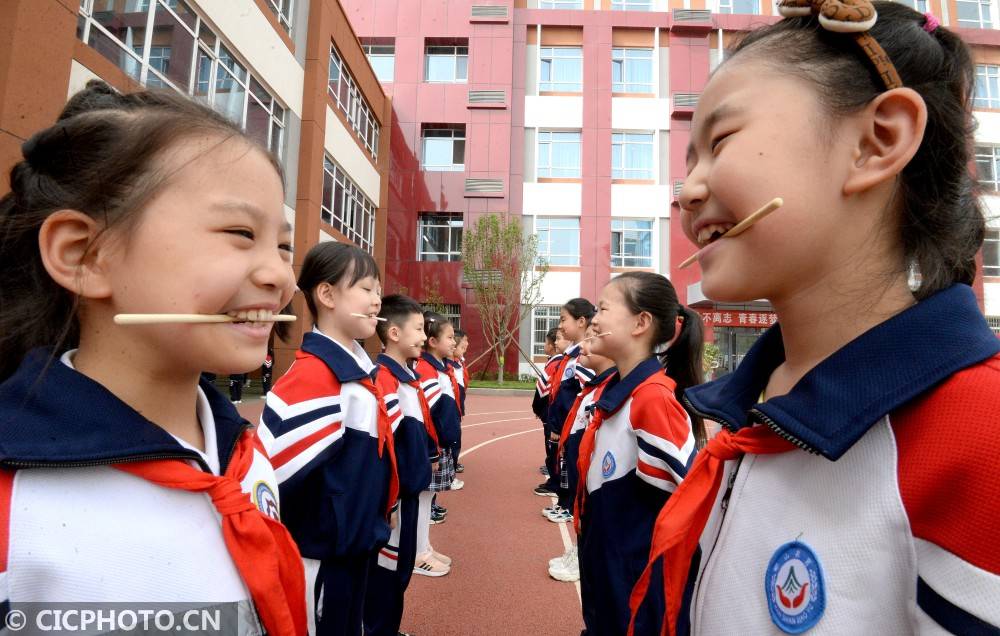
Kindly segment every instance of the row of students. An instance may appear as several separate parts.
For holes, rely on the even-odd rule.
[[[550,427],[565,413],[557,433],[549,438],[557,440],[556,456],[562,477],[559,501],[542,512],[552,521],[572,520],[578,535],[578,546],[549,561],[549,575],[560,581],[580,580],[584,621],[588,634],[623,634],[628,627],[630,593],[642,574],[650,549],[656,516],[684,477],[704,436],[700,420],[689,417],[678,400],[682,391],[701,382],[702,329],[699,315],[679,304],[675,290],[665,276],[649,273],[626,273],[603,287],[595,313],[587,311],[590,302],[577,298],[564,305],[560,329],[574,343],[552,374],[550,393],[559,392],[547,407]],[[664,608],[662,595],[651,594],[646,597],[639,616],[638,633],[657,633]]]

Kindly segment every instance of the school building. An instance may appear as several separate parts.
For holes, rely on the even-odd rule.
[[[402,291],[441,309],[470,333],[472,357],[483,349],[481,329],[460,264],[463,231],[486,213],[513,214],[537,237],[541,255],[549,264],[541,305],[521,323],[520,346],[541,360],[543,334],[557,323],[560,304],[577,295],[593,299],[602,285],[619,272],[637,269],[661,272],[672,279],[683,300],[701,311],[708,336],[720,348],[722,369],[732,368],[775,315],[766,303],[720,306],[702,296],[698,266],[679,271],[677,265],[693,251],[680,229],[676,198],[685,173],[684,156],[694,107],[712,69],[724,58],[726,44],[754,26],[779,19],[772,0],[94,0],[5,0],[0,6],[0,164],[6,168],[20,157],[19,145],[36,130],[51,123],[68,95],[96,76],[125,91],[142,85],[172,88],[206,101],[234,119],[279,156],[286,172],[285,214],[295,227],[296,263],[318,240],[350,241],[373,253],[385,273],[385,292]],[[991,226],[983,253],[982,301],[993,326],[1000,329],[1000,0],[903,0],[920,11],[930,11],[972,45],[977,59],[976,114],[976,162]],[[513,348],[507,353],[508,371],[529,372]],[[293,349],[277,343],[279,373],[288,364]]]
[[[550,265],[543,289],[543,304],[521,324],[520,345],[541,361],[544,333],[558,322],[560,304],[577,295],[593,299],[608,278],[632,269],[655,271],[671,277],[682,299],[701,311],[708,336],[720,348],[722,369],[733,368],[775,316],[766,302],[735,306],[718,305],[703,297],[698,266],[679,271],[677,265],[694,251],[680,229],[676,198],[685,174],[684,158],[694,106],[712,70],[724,56],[726,44],[750,28],[779,19],[774,1],[765,0],[341,0],[393,106],[386,266],[388,279],[410,290],[428,290],[465,322],[469,290],[463,284],[460,260],[462,231],[484,213],[499,212],[521,216],[525,229],[537,236],[541,254]],[[998,0],[907,0],[916,10],[930,11],[974,46],[977,59],[977,161],[986,191],[1000,191],[1000,20]],[[993,219],[984,254],[986,312],[1000,331],[1000,197],[983,197]],[[529,372],[522,359],[519,372]]]

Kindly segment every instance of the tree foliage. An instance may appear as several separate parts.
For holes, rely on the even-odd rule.
[[[466,229],[463,236],[463,275],[465,283],[471,287],[474,295],[473,302],[480,314],[485,336],[498,364],[498,382],[503,382],[504,353],[510,345],[522,315],[529,315],[541,300],[541,285],[548,268],[546,264],[538,262],[537,238],[524,232],[520,218],[493,213],[480,217],[472,227]]]

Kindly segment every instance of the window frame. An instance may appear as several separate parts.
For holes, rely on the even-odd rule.
[[[983,277],[1000,277],[1000,230],[987,228],[985,234],[982,250],[983,256]],[[987,262],[987,257],[991,257],[992,263]]]
[[[538,260],[550,266],[565,267],[579,267],[581,260],[580,235],[580,217],[574,216],[535,216],[534,221],[534,232],[537,238],[538,252]],[[567,232],[572,237],[571,243],[575,243],[576,254],[567,253],[552,254],[552,232]],[[551,222],[575,221],[575,228],[551,228]],[[541,222],[546,222],[546,227],[540,227]]]
[[[294,0],[267,0],[267,3],[273,14],[287,34],[291,35],[292,29],[292,22],[294,15]]]
[[[440,83],[447,84],[468,82],[469,56],[469,47],[467,41],[464,45],[456,44],[440,44],[428,43],[425,39],[424,52],[424,72],[423,81],[427,83]],[[431,58],[453,58],[452,71],[452,75],[450,79],[430,79]],[[459,71],[460,67],[459,60],[465,58],[465,73],[464,77],[459,77]],[[433,48],[436,49],[453,49],[452,53],[432,53],[428,50]],[[464,55],[458,50],[464,49]]]
[[[612,47],[612,92],[620,94],[634,94],[651,95],[655,94],[655,80],[653,68],[654,64],[654,49],[650,47]],[[626,80],[629,68],[633,65],[635,60],[648,61],[644,58],[630,57],[628,53],[638,51],[648,52],[649,72],[648,82],[635,82]],[[614,82],[615,68],[616,64],[620,65],[622,81]],[[648,90],[634,90],[629,87],[648,87]],[[629,64],[629,60],[633,60],[633,64]]]
[[[582,93],[583,79],[583,46],[552,46],[550,47],[539,47],[539,60],[538,89],[540,93]],[[545,64],[549,63],[549,76],[554,78],[557,62],[561,60],[568,60],[579,61],[579,73],[576,81],[568,81],[544,80]],[[560,55],[558,52],[574,51],[575,55]]]
[[[955,24],[961,28],[993,29],[997,21],[996,8],[993,0],[956,0],[956,8]],[[960,17],[960,10],[963,5],[974,5],[975,5],[980,18],[975,21],[965,20]]]
[[[656,226],[654,218],[612,217],[611,222],[611,267],[647,269],[654,268],[656,260],[655,249],[656,242],[655,238]],[[649,254],[644,256],[628,255],[624,249],[628,240],[625,235],[629,233],[643,233],[648,235]],[[648,228],[628,228],[624,227],[627,222],[642,222],[650,224]],[[637,259],[641,258],[648,259],[648,264],[627,264],[626,259]],[[615,236],[616,232],[621,235],[617,253],[616,252]],[[641,240],[633,239],[637,244],[641,245]],[[616,228],[616,224],[622,225]]]
[[[239,125],[246,132],[251,95],[250,85],[254,80],[268,96],[269,105],[266,109],[269,116],[266,146],[283,162],[287,107],[264,85],[262,78],[243,61],[234,47],[216,33],[191,3],[181,0],[142,0],[136,4],[134,13],[146,13],[142,42],[134,42],[131,46],[117,38],[94,17],[94,0],[81,0],[78,21],[77,37],[144,86],[169,88],[202,101]],[[165,48],[160,44],[152,44],[157,22],[157,14],[164,10],[173,27],[183,29],[192,40],[186,79],[183,84],[159,71],[154,64],[152,54],[154,50]],[[91,43],[91,35],[96,32],[124,55],[116,62]],[[220,109],[219,100],[220,90],[242,92],[242,98],[231,99],[224,111]],[[171,56],[154,58],[164,60],[168,70],[173,59],[182,58],[184,52],[178,47],[169,46]],[[185,12],[177,13],[182,5]],[[132,63],[123,65],[122,59]],[[131,72],[127,67],[135,64]],[[239,118],[232,117],[239,111]]]
[[[417,261],[424,262],[457,262],[461,260],[462,254],[462,242],[464,227],[464,217],[462,213],[442,212],[422,212],[418,214],[417,233]],[[448,248],[447,252],[424,251],[424,231],[429,228],[434,228],[447,231],[446,240]],[[459,235],[458,241],[459,245],[458,251],[453,251],[451,248],[456,230]],[[436,256],[439,258],[427,258],[427,256]],[[437,223],[428,222],[428,220],[437,221]]]
[[[345,117],[350,127],[373,160],[377,162],[379,141],[381,136],[381,125],[374,115],[374,111],[360,90],[356,81],[333,42],[331,41],[328,72],[328,95]]]
[[[984,192],[1000,192],[1000,146],[985,144],[976,144],[974,148],[976,168],[976,175],[977,181]],[[992,172],[992,178],[983,178],[982,164],[990,162],[990,168]]]
[[[540,0],[538,9],[553,10],[582,10],[584,7],[584,0]],[[573,6],[561,6],[563,5],[575,5]]]
[[[654,181],[656,174],[655,157],[656,135],[654,131],[612,131],[611,166],[612,180],[631,180]],[[649,169],[624,168],[627,151],[629,146],[648,146],[649,154]],[[649,136],[649,142],[628,139],[629,136],[641,136]],[[621,167],[615,168],[616,157],[619,161]]]
[[[421,127],[421,140],[420,163],[421,170],[429,172],[464,172],[467,147],[466,129],[464,123],[439,127]],[[452,155],[452,164],[430,165],[426,163],[427,155],[427,139],[451,139]],[[462,154],[462,164],[454,163],[455,147],[455,141],[461,141],[463,149]],[[430,131],[450,132],[450,135],[439,134],[427,135]]]
[[[533,356],[544,356],[545,336],[551,328],[558,327],[560,317],[561,305],[537,305],[532,309],[531,342],[531,350]],[[546,310],[546,315],[537,315],[540,309]],[[543,330],[539,330],[540,321],[546,321],[540,324],[546,325]]]
[[[761,15],[761,0],[719,0],[717,8],[719,14],[746,15]],[[736,11],[738,5],[741,1],[746,2],[752,2],[753,6],[751,12]]]
[[[536,148],[536,179],[582,179],[582,130],[563,130],[541,129],[537,131]],[[577,165],[571,168],[562,166],[556,167],[552,165],[553,149],[553,144],[568,144],[573,143],[578,147],[577,154]],[[576,142],[553,140],[553,134],[574,134],[578,137]],[[548,145],[548,163],[543,165],[542,160],[542,147]],[[568,171],[572,169],[576,174],[553,174],[553,170]]]
[[[356,245],[369,253],[373,253],[375,217],[377,209],[374,204],[337,162],[324,153],[323,174],[323,188],[321,197],[320,214],[321,222],[328,224]],[[330,200],[326,200],[329,192]]]
[[[362,43],[362,49],[366,56],[378,80],[383,83],[394,83],[395,54],[395,44],[390,44]],[[379,74],[379,67],[372,59],[380,60],[389,59],[391,62],[391,71],[388,78],[381,77]],[[391,49],[391,53],[381,52],[374,52],[376,48],[381,49]]]
[[[612,0],[611,5],[611,10],[620,11],[644,11],[648,12],[653,11],[653,0]]]
[[[973,99],[974,109],[1000,109],[1000,65],[992,64],[976,64],[975,69],[975,89]],[[981,87],[985,88],[986,96],[981,98],[979,95]]]

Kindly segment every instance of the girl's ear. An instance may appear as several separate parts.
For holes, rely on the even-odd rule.
[[[387,331],[387,335],[390,341],[397,343],[400,341],[401,337],[400,328],[396,325],[392,324]]]
[[[649,312],[643,311],[636,316],[636,326],[631,330],[631,335],[635,337],[645,334],[652,326],[653,321],[652,316]]]
[[[316,304],[331,310],[335,308],[336,304],[334,289],[334,285],[327,282],[322,282],[317,285],[313,293],[314,293]]]
[[[113,240],[97,240],[102,230],[97,221],[84,213],[74,210],[60,210],[49,215],[40,227],[38,240],[41,259],[48,274],[61,286],[82,298],[105,299],[111,297],[112,289],[109,273],[109,257],[114,249]]]
[[[927,122],[927,107],[922,97],[915,91],[909,88],[896,88],[880,94],[857,115],[857,141],[853,149],[853,160],[843,187],[844,195],[861,193],[883,183],[894,179],[905,167],[919,149]]]

